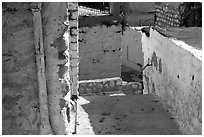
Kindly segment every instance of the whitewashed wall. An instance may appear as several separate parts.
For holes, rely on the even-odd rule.
[[[142,40],[142,50],[144,54],[144,63],[146,64],[149,60],[152,64],[152,66],[145,69],[143,78],[144,84],[144,93],[154,93],[161,97],[169,108],[177,115],[180,126],[186,134],[201,134],[202,128],[201,126],[202,122],[202,113],[201,115],[202,107],[202,59],[202,55],[201,50],[198,50],[183,42],[172,38],[168,38],[163,36],[156,31],[151,29],[150,32],[150,37],[146,37],[143,33]],[[186,36],[189,38],[195,38],[196,34],[193,36]],[[194,42],[198,43],[202,39],[198,39]]]

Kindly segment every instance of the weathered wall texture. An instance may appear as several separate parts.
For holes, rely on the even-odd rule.
[[[116,77],[120,77],[121,75],[121,64],[122,62],[121,57],[122,53],[121,48],[121,28],[122,27],[113,25],[111,26],[101,25],[97,25],[99,26],[87,27],[80,27],[79,30],[79,54],[80,58],[79,69],[79,79],[81,80],[96,79],[107,78]]]
[[[2,82],[3,86],[2,99],[3,97],[2,120],[3,134],[39,134],[39,128],[42,123],[40,123],[38,91],[37,76],[37,71],[35,55],[34,35],[33,26],[34,28],[33,19],[33,15],[30,9],[36,8],[36,3],[23,3],[3,3],[3,44],[2,48],[3,56],[3,77]],[[43,41],[45,53],[46,77],[48,98],[49,104],[44,104],[49,106],[49,119],[48,123],[50,123],[54,134],[69,134],[69,115],[68,111],[70,110],[69,101],[71,95],[69,91],[68,80],[68,62],[69,36],[72,31],[68,31],[68,3],[64,3],[42,3],[40,10],[42,21]]]
[[[151,67],[147,67],[144,72],[144,93],[155,93],[164,100],[167,106],[171,108],[173,113],[177,116],[181,129],[183,130],[185,134],[201,134],[202,128],[201,129],[202,119],[202,82],[202,55],[201,51],[194,48],[181,41],[172,38],[168,38],[163,36],[156,31],[151,29],[150,32],[150,37],[146,37],[143,33],[142,40],[142,49],[144,53],[144,59],[145,65],[149,61],[152,65]],[[193,38],[193,35],[188,37],[189,38]],[[186,39],[186,37],[182,37]]]
[[[138,63],[142,65],[143,67],[143,54],[142,49],[141,36],[142,36],[140,32],[136,31],[135,29],[131,27],[126,29],[123,36],[122,37],[122,64],[129,67],[134,69],[138,71],[142,70],[141,69],[141,67],[137,65]]]
[[[2,37],[2,134],[38,134],[39,120],[39,111],[37,83],[37,73],[35,61],[35,53],[33,29],[33,16],[30,10],[27,10],[30,8],[30,4],[26,3],[3,3],[2,24],[3,24]]]
[[[69,93],[68,80],[68,68],[67,64],[68,60],[68,54],[67,52],[68,48],[69,34],[67,26],[66,26],[68,19],[67,11],[68,3],[43,3],[42,13],[43,23],[43,32],[44,42],[46,61],[46,75],[47,85],[49,104],[50,124],[51,123],[54,135],[55,134],[68,134],[68,117],[66,112],[68,108]]]

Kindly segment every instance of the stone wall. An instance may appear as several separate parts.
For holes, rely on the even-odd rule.
[[[121,64],[122,62],[121,57],[122,53],[121,48],[121,28],[120,26],[112,25],[111,26],[105,25],[95,25],[97,26],[87,27],[80,27],[79,30],[79,55],[80,59],[79,68],[79,79],[82,80],[99,79],[103,78],[120,77],[121,75]]]
[[[135,70],[140,71],[141,69],[142,68],[138,65],[137,65],[138,63],[142,65],[143,67],[143,56],[142,49],[141,36],[142,36],[140,32],[137,31],[132,27],[128,28],[126,28],[126,29],[123,36],[122,37],[122,64],[129,67],[134,69]]]
[[[166,3],[160,3],[156,5],[156,13],[155,17],[156,15],[155,25],[161,27],[179,27],[181,23],[180,22],[181,18],[178,8],[178,4],[177,7],[172,6],[174,5],[169,5]]]
[[[83,96],[86,95],[102,95],[119,94],[117,93],[122,94],[120,93],[128,95],[142,94],[142,84],[138,82],[125,82],[119,77],[113,77],[115,78],[111,78],[99,79],[89,80],[79,81],[79,94]]]
[[[116,77],[114,78],[99,79],[91,80],[79,81],[79,91],[80,95],[96,95],[101,94],[105,95],[105,94],[114,92],[118,92],[122,91],[122,79],[118,77]]]
[[[196,36],[201,33],[201,28],[191,28],[189,29],[187,28],[182,31],[184,29],[179,29],[180,32],[184,32],[186,30],[192,32],[196,29],[194,35],[189,36],[190,33],[179,33],[180,40],[173,38],[169,38],[161,34],[157,31],[153,29],[150,30],[150,37],[146,37],[143,33],[142,40],[142,48],[144,55],[144,63],[147,64],[148,62],[152,64],[152,66],[146,68],[144,72],[143,80],[144,84],[144,93],[153,93],[157,94],[172,111],[172,113],[177,116],[177,120],[185,134],[201,134],[202,128],[201,126],[202,122],[202,85],[202,55],[201,50],[197,50],[181,40],[183,39],[197,39],[193,44],[200,44],[201,36]],[[169,32],[166,29],[165,32]],[[200,37],[200,39],[197,38]]]
[[[69,23],[68,27],[69,35],[69,45],[68,49],[69,57],[68,65],[69,75],[68,80],[69,78],[69,84],[70,90],[72,95],[77,95],[78,88],[79,66],[79,55],[78,38],[79,37],[78,34],[78,3],[72,3],[70,2],[68,6],[69,11]]]
[[[79,86],[78,82],[79,74],[79,53],[78,36],[79,38],[78,31],[78,3],[76,2],[69,2],[68,5],[68,15],[69,19],[68,24],[68,33],[69,41],[67,53],[68,53],[68,61],[66,66],[68,66],[67,81],[68,79],[69,90],[70,96],[66,96],[69,97],[70,97],[72,99],[72,103],[74,103],[78,97],[78,90]],[[75,132],[76,132],[74,128],[75,128],[75,117],[77,112],[75,111],[71,111],[73,110],[73,106],[70,105],[70,102],[67,103],[69,103],[69,107],[66,109],[69,109],[69,113],[70,113],[68,117],[69,117],[69,133],[72,134]],[[69,100],[69,98],[68,97],[68,102]],[[77,105],[76,103],[75,105]]]
[[[30,10],[30,4],[26,3],[3,3],[2,12],[2,25],[3,23],[2,38],[2,126],[2,134],[38,134],[39,118],[38,87],[37,80],[37,70],[35,60],[35,52],[33,28],[33,16]]]

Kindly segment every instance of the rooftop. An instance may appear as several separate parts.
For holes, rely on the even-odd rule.
[[[167,28],[161,28],[155,27],[156,30],[161,34],[168,37],[173,38],[177,38],[175,39],[180,40],[193,47],[199,50],[202,50],[202,28],[200,27],[195,27],[183,28],[181,27],[177,28],[179,27]]]

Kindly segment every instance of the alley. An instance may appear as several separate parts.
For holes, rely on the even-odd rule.
[[[150,135],[167,135],[181,134],[178,126],[174,119],[168,111],[168,110],[163,107],[161,102],[155,96],[151,95],[133,95],[117,94],[119,95],[99,96],[98,95],[92,96],[87,96],[81,97],[78,101],[78,119],[77,134],[82,135],[88,135],[92,134],[101,135],[145,135],[143,134]]]
[[[9,135],[131,135],[202,135],[202,47],[202,2],[95,2],[75,2],[65,1],[63,2],[2,2],[2,107],[2,135]]]

